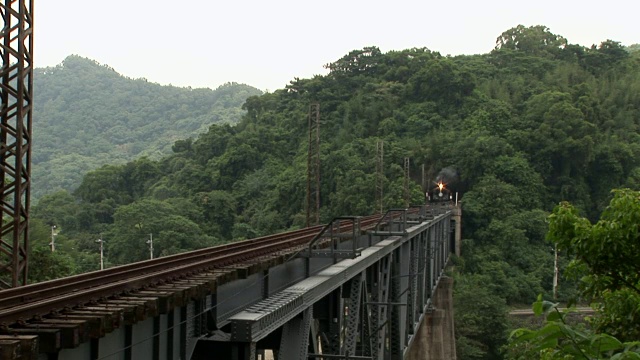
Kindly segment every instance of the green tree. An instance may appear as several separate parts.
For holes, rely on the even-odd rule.
[[[104,66],[92,60],[72,55],[56,67],[38,68],[34,70],[34,90],[38,95],[34,101],[34,142],[38,144],[33,153],[33,180],[32,193],[36,199],[47,193],[60,190],[73,191],[80,183],[85,173],[106,164],[122,163],[144,156],[154,160],[171,153],[172,145],[176,140],[196,137],[212,124],[223,123],[236,124],[244,114],[241,106],[247,97],[262,94],[259,90],[247,85],[227,82],[214,90],[164,86],[141,79],[132,79],[124,77],[108,66]]]
[[[543,300],[541,294],[532,307],[536,315],[546,314],[546,324],[536,331],[522,328],[512,332],[507,357],[513,359],[539,358],[544,359],[640,359],[640,324],[638,316],[640,312],[640,285],[639,250],[640,192],[623,189],[613,191],[614,196],[597,223],[593,224],[587,219],[580,216],[576,208],[565,202],[557,206],[549,217],[549,228],[548,239],[556,243],[559,249],[576,257],[569,269],[569,275],[581,278],[582,294],[594,299],[594,306],[597,313],[590,322],[595,331],[568,325],[566,321],[567,311],[558,311],[557,305]]]
[[[613,191],[614,196],[597,223],[593,224],[586,218],[580,217],[577,209],[566,202],[556,207],[549,219],[550,223],[548,238],[557,244],[559,249],[575,255],[576,259],[571,266],[575,276],[581,276],[582,293],[593,298],[600,315],[595,317],[593,323],[598,330],[609,333],[623,340],[631,340],[640,339],[640,230],[637,225],[640,221],[640,192],[623,189]]]
[[[560,311],[557,304],[542,300],[542,296],[539,296],[537,301],[532,305],[535,316],[545,315],[545,323],[543,327],[537,330],[517,329],[511,333],[509,346],[507,348],[507,359],[525,360],[538,358],[544,360],[563,359],[578,359],[582,360],[601,359],[621,360],[626,359],[640,359],[640,341],[624,343],[612,336],[604,333],[597,334],[588,329],[581,328],[567,324],[567,316],[573,311],[572,309]]]
[[[57,192],[46,195],[41,198],[37,205],[31,208],[31,216],[44,222],[50,226],[54,225],[65,230],[77,230],[80,225],[77,216],[80,211],[81,207],[73,196],[66,191],[62,190]]]
[[[51,248],[52,232],[51,225],[45,223],[40,220],[31,220],[30,223],[29,235],[30,239],[29,258],[28,282],[32,283],[55,279],[61,277],[69,276],[74,274],[76,270],[76,265],[70,253],[69,243],[62,247],[59,240],[57,243],[57,250],[52,253]]]
[[[456,343],[456,351],[459,359],[496,359],[499,355],[501,347],[505,341],[505,335],[507,331],[506,310],[505,301],[488,289],[485,284],[492,282],[489,277],[470,274],[456,276],[454,295]]]
[[[544,53],[557,53],[568,43],[564,37],[551,33],[547,27],[542,25],[527,27],[523,25],[518,25],[517,27],[509,29],[501,34],[496,41],[496,49],[504,49],[515,50],[537,55]]]
[[[332,75],[354,75],[363,73],[367,74],[371,74],[377,70],[378,66],[378,60],[382,55],[382,54],[379,48],[373,46],[371,47],[366,47],[360,50],[355,50],[346,55],[339,60],[326,65],[325,68],[329,69]]]
[[[469,96],[473,91],[475,84],[474,78],[466,69],[462,69],[453,61],[445,58],[433,60],[409,79],[409,95],[416,99],[434,101],[447,109],[454,106],[460,106],[464,97]]]
[[[235,221],[237,204],[232,194],[223,191],[215,190],[210,192],[196,194],[196,200],[202,208],[206,226],[209,234],[215,234],[217,238],[231,240]]]
[[[150,234],[153,234],[154,257],[171,254],[183,251],[192,250],[216,244],[217,240],[205,234],[198,224],[189,218],[198,214],[189,214],[185,204],[180,204],[181,200],[171,199],[164,201],[145,199],[118,208],[114,215],[114,225],[107,233],[103,234],[107,247],[109,260],[115,264],[124,264],[149,258],[149,248],[146,241],[150,239]]]

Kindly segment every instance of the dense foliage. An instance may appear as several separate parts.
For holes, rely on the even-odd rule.
[[[533,310],[536,316],[545,315],[545,324],[539,329],[534,330],[523,328],[517,329],[512,332],[506,358],[522,360],[536,359],[549,360],[590,360],[594,359],[629,360],[640,360],[640,341],[623,342],[607,333],[595,333],[590,329],[584,326],[570,324],[568,319],[573,309],[558,309],[558,304],[543,300],[541,295],[533,305]]]
[[[173,154],[158,160],[143,158],[121,165],[108,165],[86,175],[75,193],[60,192],[41,198],[32,215],[60,228],[58,239],[68,241],[67,249],[78,260],[71,269],[85,272],[96,251],[95,239],[101,234],[106,241],[109,265],[146,259],[145,241],[152,232],[157,255],[304,226],[307,163],[309,103],[320,102],[321,216],[323,223],[333,216],[376,213],[375,195],[376,143],[384,140],[384,203],[386,208],[403,206],[403,157],[411,157],[412,203],[423,203],[422,164],[429,185],[443,167],[455,167],[461,176],[455,190],[463,194],[464,230],[463,258],[457,259],[455,299],[459,358],[469,359],[496,359],[507,337],[506,306],[531,302],[540,293],[551,294],[553,254],[545,240],[547,213],[561,200],[570,201],[584,214],[592,219],[608,203],[612,187],[640,187],[640,54],[609,40],[592,47],[576,46],[542,26],[527,28],[520,26],[502,33],[493,52],[481,55],[448,57],[421,47],[384,53],[374,46],[354,51],[328,65],[329,75],[293,80],[285,89],[248,98],[243,108],[247,113],[237,125],[213,125],[197,139],[178,140],[173,145]],[[564,299],[576,296],[576,286],[562,283],[559,296]]]
[[[34,118],[33,183],[32,190],[35,197],[63,189],[71,191],[79,185],[84,174],[105,164],[124,163],[143,156],[157,159],[170,153],[172,142],[205,132],[212,123],[236,123],[242,116],[241,106],[248,96],[259,95],[260,91],[250,86],[232,83],[224,85],[215,90],[182,88],[151,83],[144,79],[125,78],[108,67],[78,56],[69,56],[57,67],[38,68],[34,70]]]
[[[640,359],[640,252],[638,240],[640,236],[640,192],[624,189],[614,191],[614,196],[609,205],[595,224],[580,216],[576,208],[565,202],[557,206],[549,217],[548,239],[556,243],[561,251],[566,251],[575,256],[569,267],[569,273],[580,280],[581,293],[595,301],[596,315],[589,319],[590,325],[597,333],[574,326],[569,326],[565,320],[567,314],[556,309],[549,312],[545,326],[538,330],[518,329],[513,332],[509,346],[510,358],[526,359],[538,357],[546,359]],[[544,307],[555,308],[556,304],[545,302],[540,295],[533,308],[537,315],[541,314]]]
[[[587,219],[580,217],[577,210],[566,202],[556,208],[550,218],[549,238],[558,244],[559,248],[576,256],[569,268],[573,276],[580,279],[581,290],[590,298],[597,299],[598,316],[594,317],[592,323],[596,329],[614,335],[623,340],[640,340],[640,241],[640,228],[640,192],[625,189],[614,191],[614,198],[602,214],[599,221],[593,224]]]

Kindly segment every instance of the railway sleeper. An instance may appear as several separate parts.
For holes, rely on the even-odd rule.
[[[44,322],[57,321],[61,320],[66,321],[76,321],[83,322],[85,329],[85,335],[84,339],[88,340],[91,339],[96,339],[106,334],[105,327],[105,322],[103,317],[93,314],[61,314],[56,317],[43,319],[40,321]]]
[[[86,342],[88,339],[83,339],[83,328],[81,325],[68,322],[64,323],[47,323],[29,324],[23,325],[23,328],[33,331],[37,331],[51,329],[60,331],[61,338],[60,349],[70,349],[78,347],[82,342]]]
[[[156,297],[147,296],[143,296],[135,293],[131,293],[124,296],[118,297],[119,300],[133,301],[137,301],[144,302],[146,310],[150,316],[156,316],[160,314],[160,310],[159,299]]]
[[[38,336],[32,335],[0,335],[0,342],[7,341],[12,343],[16,341],[20,344],[21,357],[14,358],[16,359],[27,360],[35,360],[38,358],[39,350],[39,345]],[[0,355],[2,352],[0,349]],[[3,359],[5,357],[0,357]]]
[[[35,329],[13,328],[8,329],[0,329],[0,335],[20,338],[24,336],[34,336],[38,338],[38,343],[39,351],[43,353],[57,353],[61,348],[61,333],[59,329]]]
[[[87,311],[96,311],[103,312],[111,314],[118,319],[118,323],[116,327],[119,327],[123,325],[130,325],[136,321],[135,306],[121,307],[117,307],[112,305],[104,304],[96,303],[98,304],[91,304],[80,309]]]
[[[176,307],[177,300],[175,294],[171,292],[164,291],[142,290],[129,294],[133,297],[148,298],[146,299],[152,298],[158,300],[158,308],[159,314],[168,314],[172,309]]]
[[[22,357],[22,353],[21,342],[18,340],[0,340],[0,359],[19,359]]]
[[[137,322],[142,321],[149,316],[148,311],[147,305],[145,301],[122,300],[118,299],[108,299],[95,306],[104,306],[108,309],[112,307],[118,307],[131,308],[133,312],[133,318],[129,321],[127,320],[126,311],[125,312],[125,325],[131,325]]]

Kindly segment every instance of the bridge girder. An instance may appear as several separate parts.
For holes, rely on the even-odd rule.
[[[455,248],[451,234],[451,212],[446,212],[427,221],[407,221],[404,229],[391,229],[370,235],[378,238],[372,246],[365,247],[372,240],[367,236],[362,236],[357,240],[360,256],[335,263],[309,277],[275,293],[229,318],[229,336],[222,341],[220,337],[199,339],[210,352],[217,347],[236,346],[240,348],[253,347],[258,354],[267,349],[273,350],[277,359],[403,359],[416,334],[422,320],[432,307],[432,297],[447,264],[449,256]],[[276,332],[279,337],[279,348],[270,348],[265,340]],[[195,359],[205,358],[196,350]],[[343,244],[346,249],[353,244]]]

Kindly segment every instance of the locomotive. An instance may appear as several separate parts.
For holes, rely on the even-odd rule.
[[[427,191],[426,195],[428,203],[448,203],[457,202],[457,197],[454,188],[459,178],[457,170],[452,167],[446,167],[439,172],[436,178],[435,187]]]
[[[454,199],[454,195],[452,191],[446,187],[444,182],[439,181],[436,187],[426,193],[427,202],[432,203],[437,203],[452,202]]]

